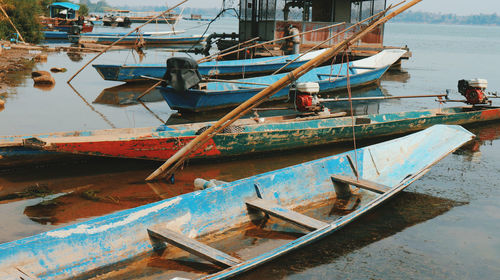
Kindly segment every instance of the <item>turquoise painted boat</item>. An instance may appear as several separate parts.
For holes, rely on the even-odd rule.
[[[337,155],[258,175],[131,209],[0,245],[0,279],[45,279],[94,278],[118,271],[124,275],[170,278],[174,277],[212,279],[225,279],[247,271],[333,233],[394,196],[423,175],[437,162],[473,138],[473,134],[458,126],[447,126],[439,125],[408,136]],[[265,237],[253,237],[251,243],[242,242],[239,238],[230,239],[250,228],[255,228],[268,232],[288,233],[299,237],[289,242],[285,240],[278,245]],[[181,272],[176,262],[196,264],[205,261],[212,262],[213,266],[202,265],[200,271]],[[161,256],[162,269],[148,270],[137,266],[141,263],[147,267],[148,259]],[[202,268],[208,268],[211,274],[207,274]],[[351,205],[346,209],[340,205]]]
[[[221,109],[231,107],[235,107],[249,99],[270,85],[289,74],[287,72],[282,74],[270,75],[229,81],[225,82],[216,82],[200,83],[194,87],[182,92],[176,91],[173,87],[167,86],[159,88],[165,100],[172,109],[182,111],[197,112]],[[398,61],[405,52],[399,49],[393,49],[389,50],[385,50],[373,56],[363,59],[347,63],[333,65],[314,68],[296,80],[296,84],[310,82],[319,84],[319,93],[329,93],[340,90],[346,89],[349,82],[350,88],[365,86],[369,84],[376,83],[389,68],[393,64]],[[269,98],[268,101],[274,101],[290,98],[290,92],[294,91],[292,84],[280,90]]]
[[[270,73],[280,69],[293,60],[297,60],[291,63],[283,69],[290,71],[304,64],[313,58],[324,52],[326,50],[318,50],[302,55],[290,55],[273,57],[235,60],[212,61],[200,63],[197,68],[202,76],[215,76],[219,77],[224,76],[253,75]],[[92,65],[104,80],[131,82],[145,80],[144,76],[162,79],[166,72],[166,63],[159,64],[94,64]]]
[[[0,138],[0,165],[18,165],[24,161],[45,160],[49,159],[56,160],[64,155],[77,155],[143,159],[165,161],[196,136],[201,131],[214,123],[212,121],[187,124],[165,125],[154,127],[66,132],[36,135],[13,136]],[[191,159],[203,159],[233,157],[257,153],[261,153],[337,143],[352,140],[352,117],[342,117],[341,113],[334,114],[274,116],[238,120],[230,129],[214,136],[209,142],[191,155]],[[384,136],[392,136],[424,129],[437,124],[459,124],[463,125],[498,120],[500,119],[500,107],[474,107],[468,106],[406,112],[355,116],[354,130],[358,139],[371,139]],[[36,140],[27,140],[34,137]]]

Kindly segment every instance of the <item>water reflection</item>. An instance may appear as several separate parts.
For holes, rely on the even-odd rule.
[[[74,92],[90,109],[96,113],[112,128],[116,128],[116,127],[104,114],[100,112],[85,99],[69,82],[68,85]]]
[[[465,160],[473,162],[480,162],[481,156],[481,147],[487,145],[493,145],[493,141],[500,138],[500,124],[496,122],[487,124],[466,126],[470,131],[476,135],[474,139],[455,152],[458,154],[465,155]]]
[[[402,70],[390,70],[386,72],[382,78],[383,81],[387,81],[404,83],[408,83],[411,77],[411,75],[409,72]]]
[[[83,60],[84,56],[81,52],[71,52],[69,51],[66,53],[69,59],[74,62],[79,62]]]
[[[43,91],[50,91],[55,87],[55,83],[51,84],[34,84],[33,87],[39,89]]]
[[[153,85],[155,83],[129,83],[111,87],[104,89],[94,101],[93,103],[108,105],[119,106],[124,106],[135,105],[139,103],[137,97],[139,96]],[[145,102],[156,102],[163,101],[160,91],[156,89],[154,89],[140,99]]]
[[[398,233],[407,228],[442,215],[455,207],[464,205],[464,203],[417,193],[402,192],[383,206],[368,214],[333,235],[311,245],[304,250],[294,251],[285,258],[281,258],[238,278],[243,279],[256,279],[260,278],[273,279],[278,279],[326,264],[333,263],[339,258],[366,246]],[[329,273],[337,273],[330,270]]]

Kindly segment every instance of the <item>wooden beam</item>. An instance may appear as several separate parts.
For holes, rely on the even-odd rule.
[[[285,208],[273,203],[261,199],[251,201],[247,201],[246,204],[251,207],[262,211],[270,215],[281,219],[294,224],[305,228],[309,230],[315,230],[326,226],[329,224],[324,222]]]
[[[241,260],[231,256],[223,252],[199,242],[194,239],[185,236],[178,233],[164,228],[160,229],[156,228],[154,229],[148,229],[148,234],[152,237],[175,246],[197,256],[223,267],[230,267],[238,264],[242,262]]]
[[[348,176],[340,175],[333,175],[335,176],[331,176],[332,181],[351,185],[370,191],[377,193],[382,194],[390,190],[388,186],[367,180],[353,178]]]

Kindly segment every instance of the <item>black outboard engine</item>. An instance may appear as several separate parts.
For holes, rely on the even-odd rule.
[[[198,70],[198,65],[196,61],[190,58],[182,57],[173,57],[168,59],[167,60],[167,70],[163,78],[167,84],[174,88],[176,92],[184,92],[188,89],[193,87],[199,84],[203,80]]]
[[[130,27],[132,23],[129,17],[125,17],[124,20],[123,24],[125,28],[126,27]]]

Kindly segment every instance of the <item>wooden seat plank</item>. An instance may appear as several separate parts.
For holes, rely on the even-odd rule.
[[[305,228],[311,230],[315,230],[323,227],[329,225],[326,223],[321,221],[299,213],[282,207],[278,205],[262,199],[256,199],[258,200],[247,201],[246,204],[251,207],[258,209],[270,215],[281,219]]]
[[[357,180],[356,178],[348,177],[350,176],[338,175],[334,175],[330,177],[333,179],[331,180],[351,185],[367,190],[377,193],[382,194],[386,192],[390,189],[388,186],[367,180],[361,179]]]
[[[243,262],[239,259],[231,256],[221,251],[178,233],[164,228],[156,228],[154,229],[148,229],[148,233],[154,238],[168,243],[184,250],[195,255],[218,265],[230,267]]]

